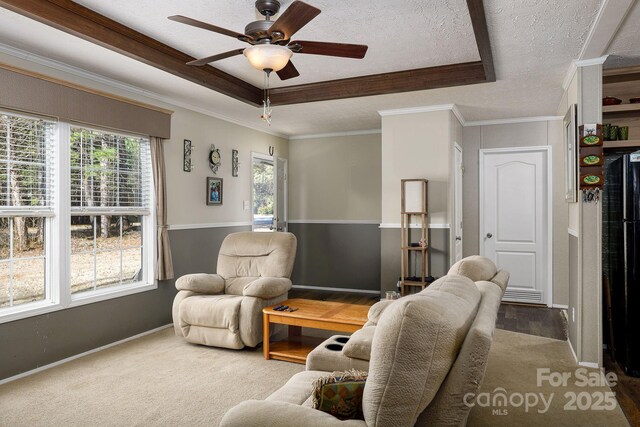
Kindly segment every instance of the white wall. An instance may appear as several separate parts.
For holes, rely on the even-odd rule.
[[[382,223],[396,224],[400,222],[401,179],[418,178],[425,178],[429,180],[428,189],[429,224],[450,224],[451,210],[450,190],[452,146],[453,142],[452,123],[455,118],[450,110],[400,115],[382,116]]]
[[[175,112],[172,117],[172,138],[165,143],[165,161],[167,173],[168,209],[168,222],[170,226],[182,225],[251,222],[251,209],[243,210],[243,201],[251,201],[251,151],[269,154],[269,146],[275,146],[275,155],[288,159],[288,140],[254,130],[198,113],[179,108],[174,108]],[[223,177],[223,205],[206,206],[206,177]],[[193,170],[189,173],[183,171],[183,139],[190,139],[194,146],[192,157]],[[221,151],[221,164],[215,176],[209,167],[208,158],[209,148],[212,143]],[[238,177],[232,177],[231,168],[231,149],[239,150],[239,168]]]
[[[381,134],[339,136],[320,138],[291,140],[289,144],[289,220],[330,220],[334,221],[347,220],[361,220],[380,221],[381,191]]]
[[[467,256],[479,253],[479,205],[478,201],[479,187],[479,149],[539,146],[552,146],[552,226],[553,230],[552,241],[553,259],[557,260],[568,259],[567,210],[564,198],[564,168],[562,120],[544,120],[528,122],[464,127],[463,158],[465,171],[463,178],[463,255]],[[566,262],[553,262],[553,303],[557,305],[567,305],[569,298],[569,289],[568,266]]]

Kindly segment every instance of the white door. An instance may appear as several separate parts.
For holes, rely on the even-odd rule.
[[[453,228],[455,236],[454,245],[454,263],[462,259],[463,253],[463,236],[462,232],[463,210],[462,201],[463,197],[462,180],[463,171],[462,150],[458,144],[455,144],[454,149],[454,228]]]
[[[528,149],[510,149],[480,150],[480,253],[490,258],[502,269],[507,270],[510,274],[509,284],[503,300],[551,305],[550,250],[550,206],[549,147],[536,147]]]

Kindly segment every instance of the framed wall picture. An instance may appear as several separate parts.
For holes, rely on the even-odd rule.
[[[206,197],[207,205],[222,205],[223,201],[223,179],[215,177],[207,177],[206,184]]]
[[[572,104],[566,114],[563,121],[564,127],[564,138],[565,174],[565,198],[567,202],[573,203],[577,202],[577,148],[576,105]]]

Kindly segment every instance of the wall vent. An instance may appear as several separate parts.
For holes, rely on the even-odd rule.
[[[504,294],[503,301],[543,304],[544,304],[544,297],[542,291],[534,290],[527,290],[507,289]]]

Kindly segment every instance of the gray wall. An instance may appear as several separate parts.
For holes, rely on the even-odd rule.
[[[176,292],[173,280],[159,283],[158,289],[63,310],[6,323],[0,324],[0,379],[4,379],[132,336],[171,323],[171,305]],[[170,230],[170,237],[176,278],[189,272],[215,272],[218,250],[223,239],[228,233],[236,231],[247,231],[249,227],[229,227],[186,230]]]
[[[568,337],[573,346],[574,351],[578,351],[578,322],[576,309],[579,305],[579,288],[580,284],[579,279],[579,242],[578,238],[572,235],[569,235],[569,257],[568,261],[569,265],[569,301],[568,324]]]
[[[379,291],[380,287],[380,230],[378,224],[343,224],[311,223],[295,223],[289,225],[289,231],[296,235],[298,241],[297,254],[292,279],[294,285],[314,286],[338,288]]]

